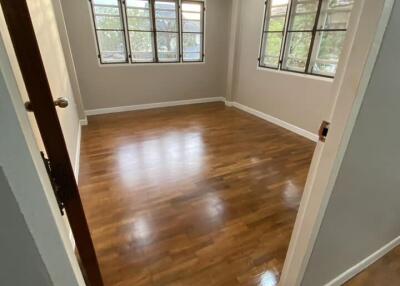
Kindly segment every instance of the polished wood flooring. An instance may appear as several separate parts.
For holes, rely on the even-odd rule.
[[[382,258],[345,284],[345,286],[396,286],[400,285],[400,247],[397,247]]]
[[[129,286],[154,285],[167,286],[256,285],[271,286],[276,285],[282,268],[315,144],[286,130],[235,109],[226,107],[220,103],[213,103],[89,117],[89,126],[84,128],[81,157],[80,188],[82,199],[106,286]]]

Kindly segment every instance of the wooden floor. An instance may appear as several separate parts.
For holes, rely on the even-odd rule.
[[[283,264],[314,148],[314,143],[276,126],[242,112],[219,103],[207,104],[89,117],[89,126],[84,128],[81,159],[80,190],[103,276],[107,286],[174,285],[188,286],[235,285],[255,285],[272,286],[277,284]]]
[[[348,286],[396,286],[400,285],[400,247],[397,247],[388,254],[369,267],[344,285]]]

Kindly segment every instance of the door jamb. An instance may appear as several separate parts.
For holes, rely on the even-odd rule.
[[[357,116],[362,104],[383,39],[384,34],[389,21],[394,2],[395,0],[384,0],[383,6],[377,27],[359,83],[355,90],[356,96],[349,109],[346,120],[341,124],[335,125],[339,114],[333,114],[331,131],[326,143],[318,143],[311,165],[299,210],[279,284],[281,286],[297,286],[301,284],[310,257],[333,189],[339,170],[342,161],[344,157]],[[342,84],[338,94],[338,99],[336,103],[336,107],[341,106],[338,103],[343,95]],[[322,161],[328,152],[334,152],[329,155],[333,158],[327,162]],[[317,196],[317,199],[313,198],[313,196]],[[346,82],[346,76],[343,81]],[[321,163],[325,163],[323,167]]]

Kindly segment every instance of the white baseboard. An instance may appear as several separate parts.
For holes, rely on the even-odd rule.
[[[187,100],[173,101],[157,103],[145,104],[126,106],[114,107],[89,110],[86,110],[85,113],[87,116],[114,113],[125,112],[129,111],[142,110],[158,108],[167,107],[195,104],[214,102],[220,102],[226,100],[222,97],[213,97],[211,98],[204,98]]]
[[[81,119],[80,122],[79,120],[80,126],[84,126],[88,125],[88,120],[86,116],[85,119]]]
[[[319,138],[318,135],[308,131],[289,123],[282,120],[249,107],[239,103],[226,101],[225,104],[228,106],[232,106],[246,112],[272,123],[288,130],[304,137],[312,141],[317,142]]]
[[[374,253],[347,270],[331,281],[324,286],[338,286],[343,284],[355,276],[374,263],[395,248],[400,245],[400,236],[399,236],[384,246]]]
[[[89,110],[85,111],[86,116],[95,115],[106,114],[124,112],[130,111],[152,109],[157,108],[177,106],[213,102],[225,102],[226,106],[231,107],[235,107],[267,121],[274,124],[284,128],[288,130],[304,137],[315,142],[319,141],[318,140],[318,135],[312,133],[308,131],[289,123],[277,118],[236,102],[227,101],[222,97],[214,97],[210,98],[205,98],[189,100],[174,101],[157,103],[136,105],[115,107],[98,109]],[[81,120],[81,125],[87,125],[87,120]]]
[[[231,101],[225,100],[225,105],[228,107],[232,107],[233,106],[233,102]]]

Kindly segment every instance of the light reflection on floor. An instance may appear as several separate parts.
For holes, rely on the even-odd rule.
[[[276,274],[274,272],[270,271],[267,271],[261,275],[260,283],[259,286],[276,286],[278,283],[278,278]]]

